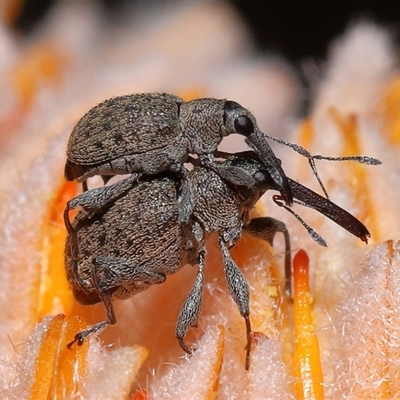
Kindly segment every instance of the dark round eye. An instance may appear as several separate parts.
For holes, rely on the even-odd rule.
[[[246,116],[239,116],[234,122],[234,126],[237,133],[246,136],[248,136],[254,132],[254,126],[251,120]]]

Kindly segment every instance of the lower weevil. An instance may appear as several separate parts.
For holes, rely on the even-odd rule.
[[[195,325],[199,317],[202,294],[205,248],[204,243],[208,235],[214,231],[218,233],[228,288],[245,321],[247,334],[246,367],[250,364],[251,330],[249,302],[249,289],[246,279],[230,255],[229,248],[233,246],[244,232],[264,240],[272,245],[275,234],[280,231],[285,237],[285,290],[290,296],[291,266],[289,234],[284,223],[270,217],[250,218],[249,212],[263,193],[269,189],[280,190],[269,172],[253,152],[244,152],[221,161],[221,165],[239,168],[256,182],[252,188],[229,184],[214,171],[203,166],[196,166],[188,175],[193,191],[193,218],[190,229],[200,247],[195,247],[188,232],[179,222],[179,207],[176,195],[180,184],[176,177],[168,173],[152,176],[145,176],[139,181],[126,179],[111,185],[85,192],[70,201],[64,214],[68,235],[65,251],[65,260],[67,276],[76,299],[83,304],[93,304],[103,301],[107,312],[107,320],[100,322],[77,334],[69,347],[76,341],[80,345],[88,335],[99,332],[108,325],[117,323],[112,304],[113,299],[125,299],[148,288],[151,284],[158,284],[187,264],[198,265],[198,270],[194,284],[180,311],[176,328],[176,335],[181,348],[190,353],[191,349],[183,340],[190,327]],[[324,214],[353,234],[366,241],[369,233],[363,224],[350,214],[330,201],[289,178],[289,182],[295,200]],[[71,225],[68,215],[70,208],[83,207]],[[322,238],[296,215],[318,243],[324,244]],[[99,206],[98,196],[108,198],[106,207]],[[276,202],[280,205],[281,196],[276,196]]]

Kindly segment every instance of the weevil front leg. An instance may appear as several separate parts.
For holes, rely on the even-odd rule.
[[[105,186],[86,191],[68,201],[64,210],[63,216],[66,229],[71,238],[70,243],[71,248],[70,253],[75,260],[78,256],[79,251],[77,235],[75,230],[73,227],[69,217],[69,211],[81,206],[88,214],[88,219],[92,215],[100,210],[108,204],[108,203],[117,199],[133,186],[132,185],[140,178],[141,174],[136,173],[110,186]],[[75,268],[74,272],[76,276],[78,276]]]
[[[198,260],[198,270],[194,284],[189,294],[181,308],[178,318],[176,329],[176,336],[179,344],[184,351],[189,354],[192,354],[194,349],[185,344],[184,339],[190,327],[195,327],[200,315],[200,311],[202,300],[202,291],[204,279],[204,266],[205,252],[203,248],[199,253]]]
[[[194,210],[193,197],[193,193],[191,187],[191,183],[188,176],[188,172],[185,167],[181,164],[174,164],[169,168],[174,172],[178,172],[180,175],[182,180],[181,183],[180,192],[178,198],[178,210],[179,222],[182,226],[184,231],[184,235],[191,241],[194,248],[199,250],[200,243],[195,236],[192,231],[193,227],[190,222]]]
[[[78,343],[78,345],[82,345],[84,341],[89,335],[98,334],[109,325],[114,325],[117,321],[111,298],[112,289],[120,287],[126,287],[128,291],[134,282],[136,286],[143,285],[142,290],[153,284],[159,284],[164,282],[166,278],[164,274],[160,274],[150,270],[144,265],[137,266],[128,260],[108,257],[94,257],[92,261],[91,275],[91,279],[96,292],[103,303],[105,307],[107,316],[106,320],[95,324],[86,329],[81,331],[76,334],[74,340],[66,346],[70,349],[74,343]]]
[[[67,215],[69,211],[78,207],[81,207],[90,214],[94,214],[103,208],[109,203],[117,199],[133,186],[133,184],[139,179],[142,174],[140,173],[134,173],[128,177],[113,184],[108,186],[103,186],[86,191],[68,201],[64,212],[64,216]]]
[[[211,155],[200,155],[200,161],[202,165],[210,169],[219,175],[223,179],[234,185],[239,186],[244,186],[250,188],[254,188],[257,183],[251,176],[242,169],[238,167],[234,166],[227,166],[216,164],[213,160],[214,157]],[[227,154],[226,152],[221,154]]]
[[[227,247],[221,235],[219,238],[219,244],[222,252],[225,274],[229,290],[231,295],[238,307],[241,315],[245,319],[247,344],[246,345],[246,360],[245,365],[246,369],[249,369],[250,363],[251,339],[251,325],[249,316],[250,312],[249,303],[249,286],[246,279],[241,271],[233,260]]]
[[[285,281],[284,291],[285,295],[291,298],[292,294],[291,284],[292,280],[291,251],[291,246],[289,233],[284,223],[271,217],[262,217],[258,218],[254,218],[247,224],[243,227],[243,231],[248,233],[257,238],[267,241],[273,247],[273,240],[277,232],[283,233],[285,242],[285,259],[284,263]]]

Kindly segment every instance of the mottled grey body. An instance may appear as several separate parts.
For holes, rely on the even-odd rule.
[[[271,244],[277,231],[283,233],[285,240],[285,293],[290,294],[291,273],[290,240],[285,224],[270,217],[249,218],[249,212],[263,193],[268,189],[280,190],[269,172],[252,152],[244,152],[220,162],[225,167],[239,169],[252,178],[256,184],[251,188],[230,184],[209,168],[199,166],[189,173],[188,179],[193,188],[193,219],[189,228],[179,223],[179,206],[177,198],[179,179],[170,174],[143,177],[138,183],[135,175],[112,185],[86,191],[68,202],[64,215],[68,236],[65,251],[65,261],[68,279],[77,300],[84,304],[104,303],[107,311],[107,320],[100,322],[77,334],[73,342],[81,343],[89,334],[98,332],[108,325],[116,323],[112,302],[113,297],[123,299],[148,288],[151,284],[159,284],[186,264],[198,265],[198,271],[194,284],[180,311],[176,328],[177,341],[186,352],[192,351],[183,341],[189,328],[195,325],[200,315],[204,269],[204,242],[209,233],[217,231],[228,288],[246,323],[247,341],[246,367],[249,365],[251,333],[248,283],[230,255],[229,248],[234,245],[244,231]],[[289,180],[296,201],[305,206],[313,208],[334,221],[354,235],[366,242],[369,233],[365,226],[353,216],[330,201],[293,180]],[[324,240],[296,214],[281,203],[282,196],[274,196],[275,203],[284,207],[297,217],[313,238],[320,244],[325,245]],[[71,225],[68,211],[79,206],[83,208]]]
[[[235,133],[245,136],[248,143],[259,155],[288,204],[292,202],[291,190],[281,164],[270,148],[264,135],[260,132],[254,117],[250,112],[235,102],[222,99],[207,98],[197,99],[187,102],[174,95],[163,93],[144,93],[117,97],[104,101],[87,112],[76,125],[70,136],[67,148],[67,161],[65,167],[65,179],[81,182],[94,175],[101,175],[106,182],[111,175],[137,173],[152,175],[168,170],[177,173],[182,179],[181,197],[179,215],[181,222],[188,223],[193,209],[191,189],[183,163],[188,161],[190,153],[198,155],[202,164],[212,169],[225,179],[236,185],[254,186],[253,179],[238,168],[234,174],[223,166],[214,163],[213,158],[224,136]]]
[[[112,298],[124,299],[147,288],[157,278],[162,282],[166,276],[188,263],[197,263],[197,254],[192,255],[190,249],[192,243],[186,243],[182,226],[178,224],[177,183],[173,178],[160,178],[158,179],[140,181],[122,196],[101,213],[96,213],[90,219],[86,211],[79,212],[72,224],[79,244],[77,273],[83,285],[79,284],[72,266],[75,262],[70,251],[72,236],[68,236],[66,247],[66,261],[68,278],[77,300],[84,304],[92,304],[101,301],[93,284],[91,274],[92,268],[96,268],[96,276],[101,289],[110,291]],[[93,259],[101,258],[101,264],[93,264]],[[138,270],[143,271],[144,280],[138,276]],[[153,272],[155,277],[151,278]]]
[[[78,301],[85,304],[92,304],[103,301],[107,309],[108,319],[78,334],[76,340],[80,343],[90,333],[97,332],[116,320],[111,303],[112,298],[124,299],[147,288],[153,284],[162,283],[167,276],[175,272],[187,264],[198,265],[198,273],[192,289],[181,310],[178,320],[176,334],[180,344],[187,352],[191,349],[182,341],[189,328],[195,324],[199,316],[202,294],[204,259],[204,241],[209,233],[218,231],[228,287],[246,322],[248,337],[250,342],[249,301],[249,290],[245,278],[231,257],[228,248],[235,244],[244,230],[271,243],[277,231],[284,233],[288,252],[290,246],[288,234],[283,223],[268,217],[249,220],[249,212],[259,198],[267,189],[277,188],[265,167],[257,161],[233,157],[222,164],[240,169],[258,182],[252,189],[242,186],[229,185],[216,173],[206,167],[198,167],[189,173],[189,179],[193,189],[193,220],[190,233],[179,221],[179,206],[176,194],[179,186],[179,180],[170,175],[148,177],[138,182],[131,182],[129,188],[123,180],[108,187],[98,188],[103,192],[115,192],[119,195],[112,201],[108,200],[105,208],[96,209],[99,194],[94,190],[86,192],[72,200],[73,207],[84,206],[86,210],[80,211],[71,226],[67,214],[66,223],[69,233],[66,245],[65,260],[68,280]],[[190,235],[194,235],[200,247],[194,246]]]
[[[180,98],[172,95],[156,93],[156,94],[130,95],[111,98],[90,109],[75,126],[70,136],[67,148],[67,161],[65,173],[67,179],[82,181],[89,177],[97,174],[108,175],[124,174],[136,171],[142,171],[147,174],[154,174],[169,168],[172,163],[182,163],[188,156],[188,140],[180,130],[178,117],[180,105],[184,102]]]
[[[198,272],[195,281],[180,311],[176,328],[177,341],[186,352],[192,351],[183,341],[188,329],[196,324],[200,314],[204,273],[204,242],[209,232],[217,232],[228,288],[246,323],[247,341],[246,367],[249,366],[251,333],[248,285],[244,276],[231,257],[229,248],[234,245],[244,231],[271,244],[277,231],[283,233],[285,240],[285,293],[290,294],[291,273],[290,240],[285,224],[270,217],[249,219],[249,212],[262,194],[269,189],[278,190],[282,195],[274,197],[275,202],[295,215],[318,244],[325,245],[324,239],[288,207],[296,197],[298,203],[317,210],[366,242],[369,232],[361,222],[338,206],[287,177],[250,112],[233,101],[206,98],[185,102],[178,97],[162,93],[123,96],[107,100],[92,109],[78,122],[69,139],[65,175],[67,179],[82,182],[93,175],[101,175],[106,182],[111,175],[130,174],[128,178],[114,184],[87,191],[68,202],[64,214],[68,235],[65,252],[67,277],[77,300],[84,304],[104,303],[108,320],[100,322],[77,334],[73,343],[81,344],[88,335],[101,331],[106,325],[117,323],[112,303],[113,298],[125,299],[155,284],[159,284],[186,264],[198,265]],[[233,133],[242,134],[258,156],[250,151],[229,157],[224,162],[214,162],[214,156],[223,137]],[[308,158],[319,181],[324,189],[315,168],[314,159],[354,160],[371,164],[380,162],[368,157],[334,157],[312,156],[300,146],[268,137],[291,147]],[[71,225],[68,211],[77,207],[83,207]],[[189,174],[182,164],[188,160],[197,165]],[[189,154],[198,154],[200,166],[189,158]]]

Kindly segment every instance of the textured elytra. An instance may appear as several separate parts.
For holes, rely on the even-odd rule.
[[[177,183],[173,178],[160,178],[155,180],[141,181],[122,197],[113,203],[101,213],[97,213],[89,219],[87,211],[81,211],[74,220],[73,227],[76,232],[79,245],[78,261],[74,260],[71,251],[71,235],[68,236],[66,247],[66,262],[68,279],[78,300],[84,303],[92,304],[100,301],[92,282],[91,273],[93,257],[105,257],[111,260],[120,261],[120,265],[113,263],[114,270],[108,269],[101,272],[103,285],[113,292],[112,297],[121,298],[126,298],[147,288],[150,284],[135,280],[135,268],[148,269],[164,275],[174,272],[187,263],[193,260],[190,255],[190,251],[183,251],[187,247],[180,224],[178,224]],[[78,271],[80,279],[86,283],[85,287],[80,287],[76,278],[73,274],[72,264],[78,262]],[[130,269],[127,263],[132,264]]]
[[[179,143],[180,138],[179,131],[179,105],[184,102],[179,97],[163,93],[140,94],[121,96],[109,99],[90,109],[78,122],[71,133],[67,149],[67,159],[73,163],[85,165],[97,164],[127,155],[145,152],[161,148],[173,143]]]

